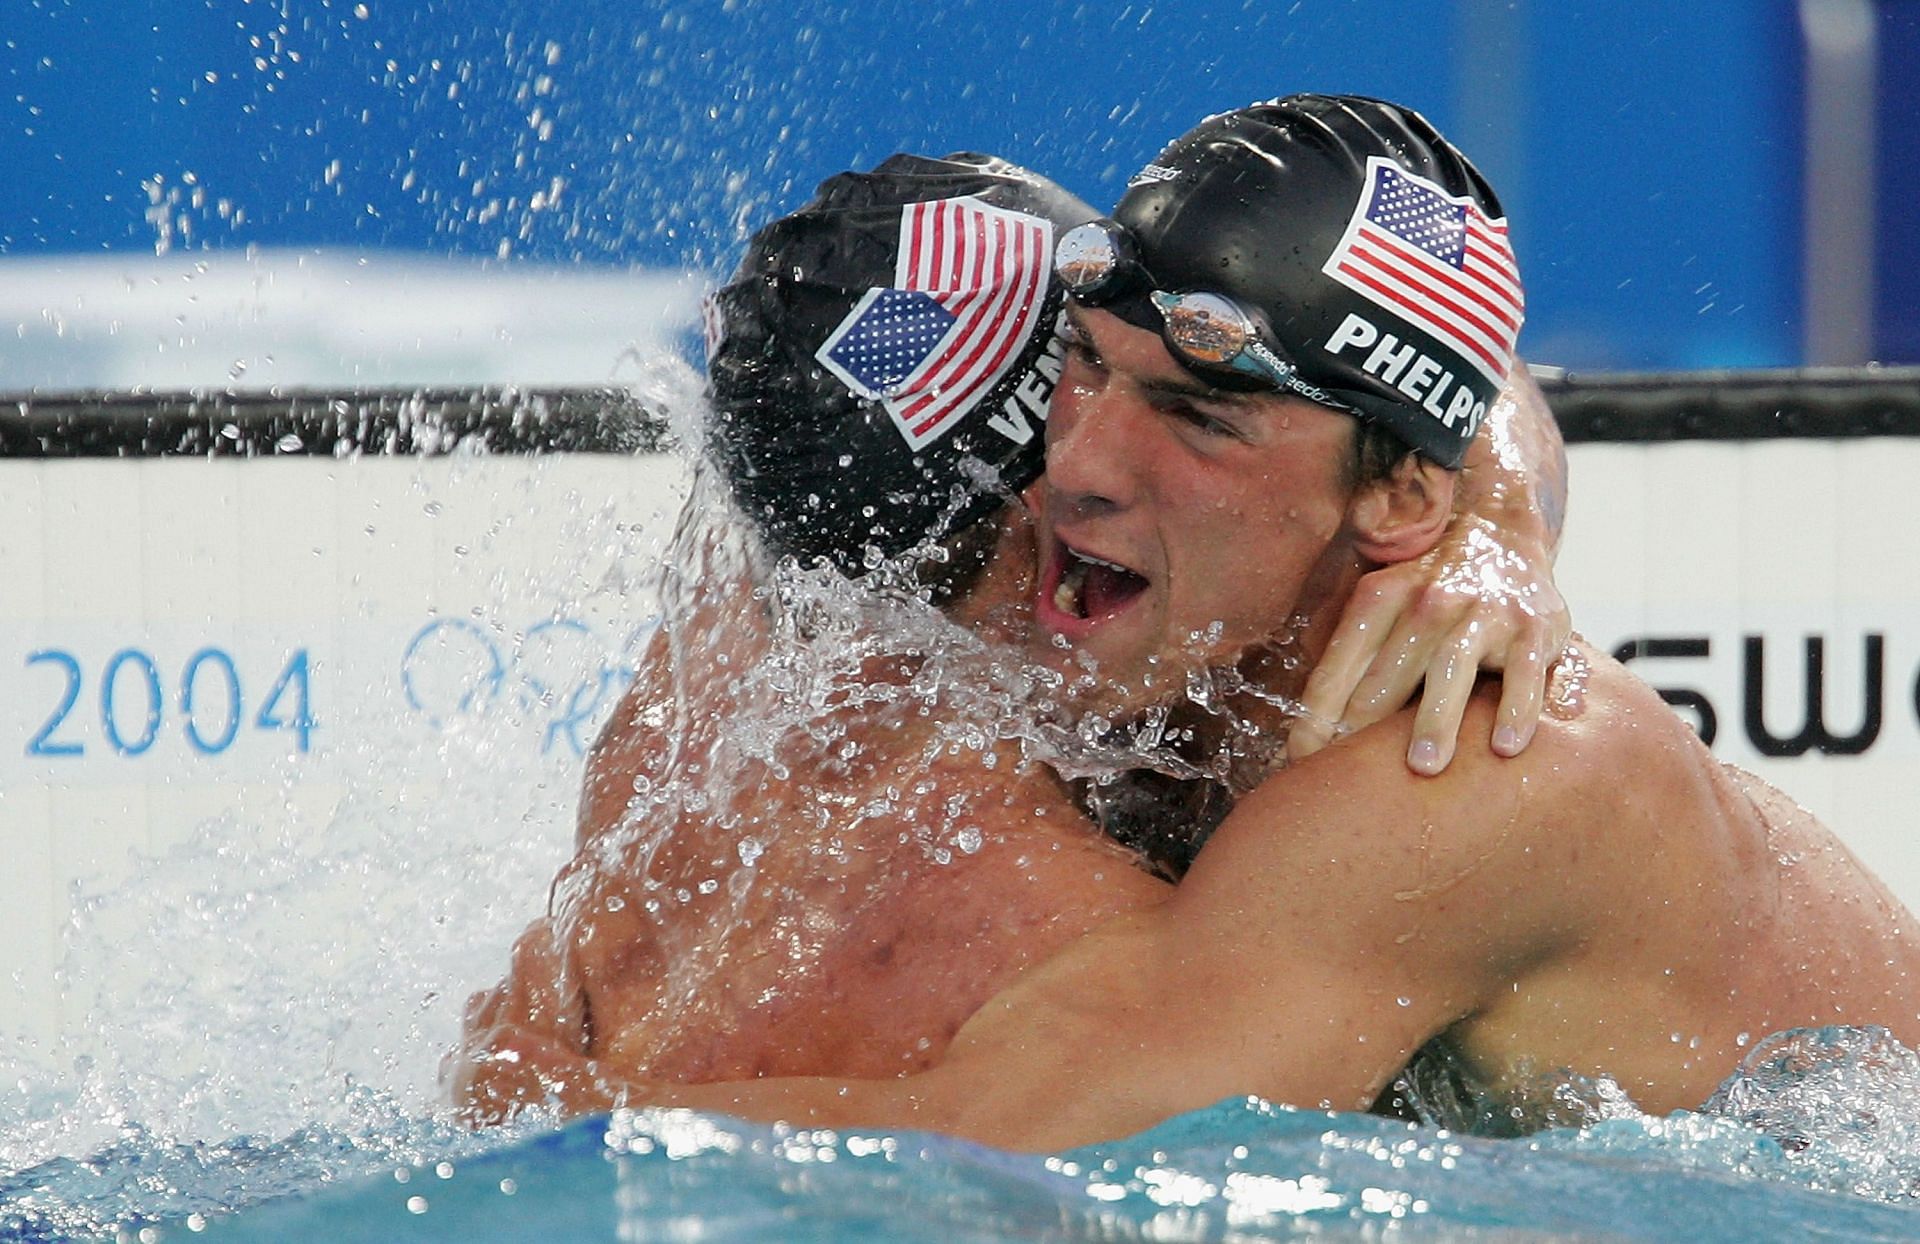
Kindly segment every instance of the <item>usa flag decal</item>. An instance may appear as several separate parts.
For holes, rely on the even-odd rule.
[[[1015,363],[1040,321],[1053,247],[1051,223],[1044,219],[991,206],[969,196],[904,206],[894,287],[870,289],[817,351],[816,359],[858,396],[883,404],[909,446],[916,451],[941,438]]]
[[[1461,356],[1495,385],[1507,379],[1524,311],[1524,296],[1504,217],[1490,220],[1471,198],[1451,196],[1435,184],[1382,157],[1369,158],[1367,182],[1341,241],[1323,267],[1325,273],[1376,305],[1418,327]]]

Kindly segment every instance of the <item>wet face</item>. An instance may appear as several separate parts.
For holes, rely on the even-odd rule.
[[[1033,596],[1035,550],[1031,502],[1010,502],[995,517],[984,520],[955,541],[957,557],[983,559],[978,572],[966,578],[962,588],[940,604],[943,613],[952,621],[997,644],[1019,644],[1029,632],[1029,606]]]
[[[1342,554],[1354,423],[1349,417],[1288,395],[1216,391],[1174,361],[1160,337],[1100,310],[1075,307],[1066,369],[1055,394],[1048,427],[1047,469],[1039,514],[1036,646],[1048,662],[1074,670],[1089,656],[1098,664],[1092,701],[1116,708],[1171,699],[1197,666],[1230,664],[1249,647],[1285,631],[1313,571]]]

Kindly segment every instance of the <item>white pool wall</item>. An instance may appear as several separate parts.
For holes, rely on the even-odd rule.
[[[87,1013],[84,992],[131,993],[95,961],[62,978],[75,906],[102,897],[136,919],[143,905],[123,888],[172,851],[189,871],[219,872],[229,843],[279,851],[377,822],[382,833],[417,824],[448,835],[447,853],[517,835],[565,851],[582,753],[609,708],[654,611],[647,579],[683,494],[684,474],[671,458],[576,454],[534,460],[461,453],[448,457],[0,461],[0,661],[9,671],[0,705],[0,859],[8,862],[0,913],[0,1037],[51,1047]],[[443,259],[401,253],[252,249],[243,252],[77,255],[0,262],[0,392],[292,390],[611,386],[650,396],[687,390],[686,344],[697,337],[702,275]],[[122,960],[127,972],[170,952],[154,945]],[[517,927],[518,911],[486,914],[492,932]],[[222,894],[250,874],[242,867],[209,881]],[[303,694],[315,724],[297,724]],[[338,928],[365,927],[348,908]],[[527,910],[543,898],[528,881]]]
[[[489,814],[522,820],[564,845],[582,756],[626,679],[632,652],[656,614],[648,577],[683,493],[676,460],[581,454],[528,458],[0,461],[0,656],[11,692],[0,701],[0,858],[9,861],[0,913],[0,1024],[47,1040],[73,1020],[54,976],[73,897],[125,883],[147,859],[184,845],[209,818],[236,817],[286,840],[324,834],[343,795],[387,799],[397,810],[446,779],[439,754],[462,734],[481,737],[463,783],[499,792]]]
[[[1920,440],[1907,438],[1813,439],[1642,445],[1583,444],[1571,448],[1571,507],[1558,572],[1580,630],[1607,650],[1633,638],[1705,639],[1706,656],[1642,657],[1630,666],[1654,686],[1702,695],[1719,721],[1714,754],[1766,778],[1822,817],[1910,908],[1920,911],[1920,657],[1920,530],[1911,501],[1920,463]],[[1763,755],[1746,724],[1754,704],[1765,735],[1792,740],[1816,712],[1837,741],[1859,734],[1867,713],[1866,654],[1873,635],[1882,647],[1881,720],[1877,736],[1857,754],[1830,754],[1814,746],[1794,756]],[[1821,639],[1824,651],[1823,705],[1809,706],[1805,654],[1809,638]],[[1749,668],[1760,669],[1764,693],[1755,698]],[[1747,647],[1756,638],[1762,660],[1750,668]]]

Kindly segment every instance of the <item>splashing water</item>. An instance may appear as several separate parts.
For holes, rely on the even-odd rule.
[[[451,1238],[654,1238],[1212,1238],[1420,1231],[1458,1239],[1516,1231],[1648,1239],[1721,1214],[1742,1237],[1920,1237],[1920,1061],[1879,1032],[1828,1029],[1765,1041],[1702,1113],[1650,1119],[1602,1084],[1550,1087],[1559,1126],[1525,1140],[1478,1140],[1434,1127],[1233,1102],[1172,1120],[1138,1138],[1048,1158],[1022,1158],[943,1138],[792,1132],[673,1112],[640,1112],[555,1130],[541,1121],[478,1136],[450,1125],[435,1102],[434,1064],[454,1040],[465,990],[498,976],[508,942],[539,906],[568,847],[574,769],[519,771],[504,762],[514,706],[482,706],[430,756],[367,748],[363,773],[321,836],[300,835],[258,806],[224,816],[125,885],[83,895],[69,937],[64,984],[85,1018],[85,1039],[62,1051],[5,1050],[0,1063],[0,1236],[36,1239],[102,1237],[399,1238],[429,1230]],[[1131,736],[1072,728],[1051,697],[1060,687],[990,638],[954,626],[903,579],[876,593],[817,569],[762,566],[706,480],[700,480],[657,582],[672,677],[721,676],[734,711],[697,716],[693,694],[675,695],[653,732],[679,749],[663,777],[636,784],[604,852],[634,851],[655,926],[738,921],[772,855],[816,827],[758,814],[755,784],[863,759],[846,714],[922,725],[919,760],[963,754],[982,771],[1042,755],[1079,777],[1145,765],[1183,777],[1207,770],[1181,755],[1184,725],[1164,714]],[[991,849],[962,788],[919,803],[901,846],[935,869]],[[654,874],[663,832],[682,814],[708,816],[730,848],[684,896]],[[720,942],[684,955],[664,996],[687,998],[720,963]],[[1239,684],[1199,679],[1188,690],[1200,713],[1226,717]],[[549,597],[651,590],[623,575],[595,584],[534,585]],[[629,538],[614,517],[596,516],[574,534],[585,543]],[[742,589],[753,607],[710,616],[715,584]],[[862,813],[898,817],[910,789]],[[712,653],[753,657],[715,675]],[[653,560],[647,549],[626,548],[619,565]]]
[[[1920,1214],[1884,1185],[1877,1199],[1826,1192],[1776,1143],[1735,1120],[1703,1114],[1626,1118],[1522,1141],[1481,1139],[1367,1116],[1298,1111],[1246,1098],[1183,1115],[1136,1137],[1050,1156],[1015,1155],[939,1136],[813,1130],[746,1124],[674,1109],[623,1112],[548,1132],[498,1134],[484,1141],[417,1123],[400,1136],[342,1135],[312,1129],[271,1145],[243,1142],[162,1148],[131,1141],[81,1164],[61,1161],[0,1186],[11,1195],[16,1236],[63,1239],[87,1229],[84,1216],[48,1210],[83,1187],[104,1203],[103,1186],[145,1212],[121,1217],[123,1239],[524,1240],[1075,1240],[1432,1239],[1451,1240],[1905,1240],[1920,1237]],[[214,1188],[257,1207],[225,1219],[199,1209]]]
[[[632,702],[618,710],[645,726],[628,769],[613,776],[632,785],[614,826],[600,829],[555,888],[552,913],[565,943],[661,947],[647,967],[655,979],[592,1003],[594,1017],[618,1014],[620,1056],[658,1076],[744,1074],[778,1067],[797,1075],[845,1068],[807,1062],[790,1023],[786,1050],[765,1053],[759,1035],[784,1006],[803,1018],[823,1004],[838,972],[911,973],[849,963],[854,947],[894,945],[903,911],[926,910],[920,895],[948,868],[969,859],[1010,858],[1019,845],[991,826],[1046,813],[1074,818],[1055,779],[1039,770],[1034,756],[1073,746],[1074,731],[1055,724],[1040,680],[992,625],[962,627],[928,602],[917,563],[937,561],[942,550],[925,549],[854,584],[826,568],[767,564],[733,521],[716,482],[697,470],[692,501],[665,572],[664,623]],[[1019,914],[1004,914],[988,949],[953,939],[951,997],[968,997],[960,972],[989,973],[1006,957]],[[908,1061],[934,1056],[952,1032],[939,1018],[898,1018]],[[1137,761],[1136,753],[1103,743],[1079,749],[1082,772],[1108,774]]]
[[[1920,1058],[1881,1028],[1828,1027],[1777,1034],[1762,1041],[1706,1106],[1706,1112],[1742,1122],[1779,1141],[1796,1176],[1816,1187],[1892,1201],[1920,1203]]]
[[[577,765],[527,766],[516,761],[531,706],[506,695],[461,706],[432,750],[396,736],[360,738],[342,767],[357,777],[319,832],[277,813],[274,793],[245,798],[124,883],[82,886],[76,894],[59,984],[75,1036],[48,1050],[12,1038],[0,1045],[0,1162],[8,1214],[25,1209],[66,1236],[174,1212],[215,1213],[307,1179],[321,1183],[385,1163],[415,1143],[440,1152],[470,1151],[435,1121],[435,1065],[455,1040],[466,991],[498,977],[511,937],[537,912],[572,834],[567,815],[580,779]],[[853,703],[936,722],[927,749],[985,756],[1033,720],[1025,675],[907,591],[858,591],[831,573],[787,567],[754,594],[773,623],[760,661],[729,684],[737,710],[718,720],[664,720],[661,733],[677,741],[711,731],[721,763],[634,792],[631,838],[647,849],[663,808],[714,809],[719,833],[740,845],[716,896],[737,910],[783,826],[752,823],[737,804],[747,773],[783,774],[797,750],[811,758],[846,742],[825,709]],[[669,555],[637,545],[628,517],[587,506],[565,535],[572,548],[616,547],[607,579],[578,584],[564,565],[539,581],[494,585],[517,608],[529,599],[561,616],[590,596],[659,596],[669,642],[690,645],[690,620],[714,583],[737,583],[757,568],[709,483],[701,483]],[[915,826],[915,848],[936,861],[984,849],[962,802]],[[699,412],[685,367],[644,369],[630,387],[675,418],[685,439]],[[914,663],[905,680],[877,681],[861,671],[900,660]],[[152,1170],[180,1167],[179,1195],[156,1196]],[[716,964],[687,955],[688,989]],[[286,1170],[255,1185],[239,1172],[284,1164]],[[621,567],[660,566],[659,583],[637,580]]]

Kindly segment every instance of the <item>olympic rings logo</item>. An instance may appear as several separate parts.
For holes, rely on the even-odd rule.
[[[562,741],[574,757],[584,757],[593,740],[593,729],[603,706],[614,702],[635,671],[622,654],[631,652],[659,622],[651,618],[636,626],[623,646],[610,645],[592,626],[572,618],[544,619],[514,637],[462,617],[427,622],[410,640],[401,659],[400,684],[408,707],[439,732],[503,707],[540,724],[540,754],[549,756]]]

